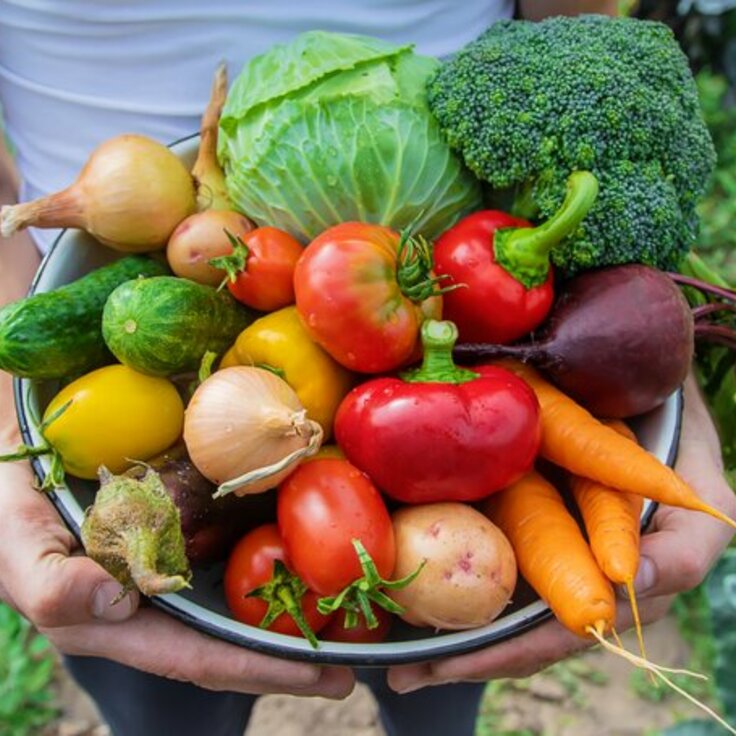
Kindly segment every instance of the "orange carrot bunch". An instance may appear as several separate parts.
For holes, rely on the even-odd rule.
[[[702,708],[732,733],[736,733],[725,721],[674,683],[665,673],[672,671],[647,661],[633,584],[639,564],[641,511],[645,497],[670,505],[705,512],[736,528],[736,522],[701,500],[677,473],[638,445],[635,436],[623,422],[601,422],[526,365],[504,360],[502,364],[526,380],[535,392],[540,403],[542,431],[540,456],[568,472],[571,493],[581,514],[588,541],[556,488],[536,471],[483,502],[482,510],[507,536],[515,552],[520,573],[549,606],[560,623],[578,636],[594,638],[608,650],[643,668]],[[604,638],[609,632],[615,635],[616,601],[613,583],[627,586],[642,656],[636,656]]]

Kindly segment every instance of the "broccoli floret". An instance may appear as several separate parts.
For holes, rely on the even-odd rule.
[[[459,151],[470,169],[494,189],[517,188],[535,203],[540,220],[553,214],[564,198],[566,177],[574,170],[588,169],[600,180],[599,199],[578,229],[553,251],[553,261],[568,274],[591,267],[635,261],[670,269],[696,240],[698,223],[695,207],[706,188],[716,160],[712,140],[701,116],[696,87],[686,58],[668,27],[656,22],[598,16],[572,18],[555,17],[542,22],[510,21],[498,22],[439,69],[428,85],[428,102],[451,146]]]

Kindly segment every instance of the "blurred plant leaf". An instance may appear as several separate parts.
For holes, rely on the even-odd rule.
[[[730,547],[719,560],[707,580],[706,586],[710,607],[714,634],[715,654],[714,670],[718,693],[727,718],[732,722],[736,721],[736,691],[733,686],[736,681],[736,549]]]
[[[712,721],[688,720],[679,723],[666,729],[662,732],[662,736],[721,736],[728,735],[728,731],[717,723]]]

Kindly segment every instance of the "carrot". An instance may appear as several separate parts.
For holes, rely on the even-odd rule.
[[[615,597],[611,584],[599,568],[587,543],[557,490],[536,472],[531,472],[516,483],[487,499],[480,508],[499,527],[509,540],[516,556],[518,569],[527,581],[549,606],[562,625],[579,636],[593,638],[606,650],[651,673],[703,710],[734,735],[736,730],[710,708],[696,699],[671,680],[665,673],[686,674],[705,679],[696,673],[662,667],[631,653],[607,640],[604,635],[609,631],[615,632]]]
[[[592,628],[602,634],[612,630],[615,617],[615,595],[611,584],[602,573],[577,523],[567,509],[558,491],[539,474],[531,472],[516,483],[489,498],[482,510],[507,536],[516,555],[519,571],[552,610],[557,618],[566,628],[582,637],[589,636]]]
[[[622,436],[596,419],[586,410],[542,378],[538,372],[529,366],[515,361],[500,361],[501,365],[511,370],[524,379],[534,390],[540,403],[542,431],[540,455],[576,475],[594,480],[613,489],[634,493],[668,505],[704,512],[736,528],[736,521],[701,500],[693,489],[671,469],[630,439]]]
[[[643,499],[640,495],[613,490],[589,479],[572,475],[570,479],[570,489],[582,516],[593,556],[606,577],[613,583],[626,586],[631,604],[637,638],[642,657],[646,657],[639,613],[633,585],[640,559],[639,546]],[[634,433],[620,420],[605,423],[623,436],[636,441]]]

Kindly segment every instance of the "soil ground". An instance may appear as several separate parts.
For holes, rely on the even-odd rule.
[[[596,649],[526,680],[490,684],[479,717],[478,736],[498,736],[505,732],[520,736],[649,736],[682,718],[700,715],[699,710],[677,695],[656,702],[638,695],[632,685],[632,667],[626,662]],[[245,736],[385,736],[378,719],[376,704],[366,687],[359,686],[349,698],[340,702],[284,696],[265,696],[259,701]],[[101,723],[92,703],[61,670],[57,682],[58,701],[62,710],[60,718],[45,731],[43,736],[109,736],[109,729]],[[674,619],[670,617],[646,629],[646,641],[651,660],[670,667],[687,667],[689,655],[688,648],[679,635]],[[627,647],[632,651],[636,645],[631,637],[623,637]]]

